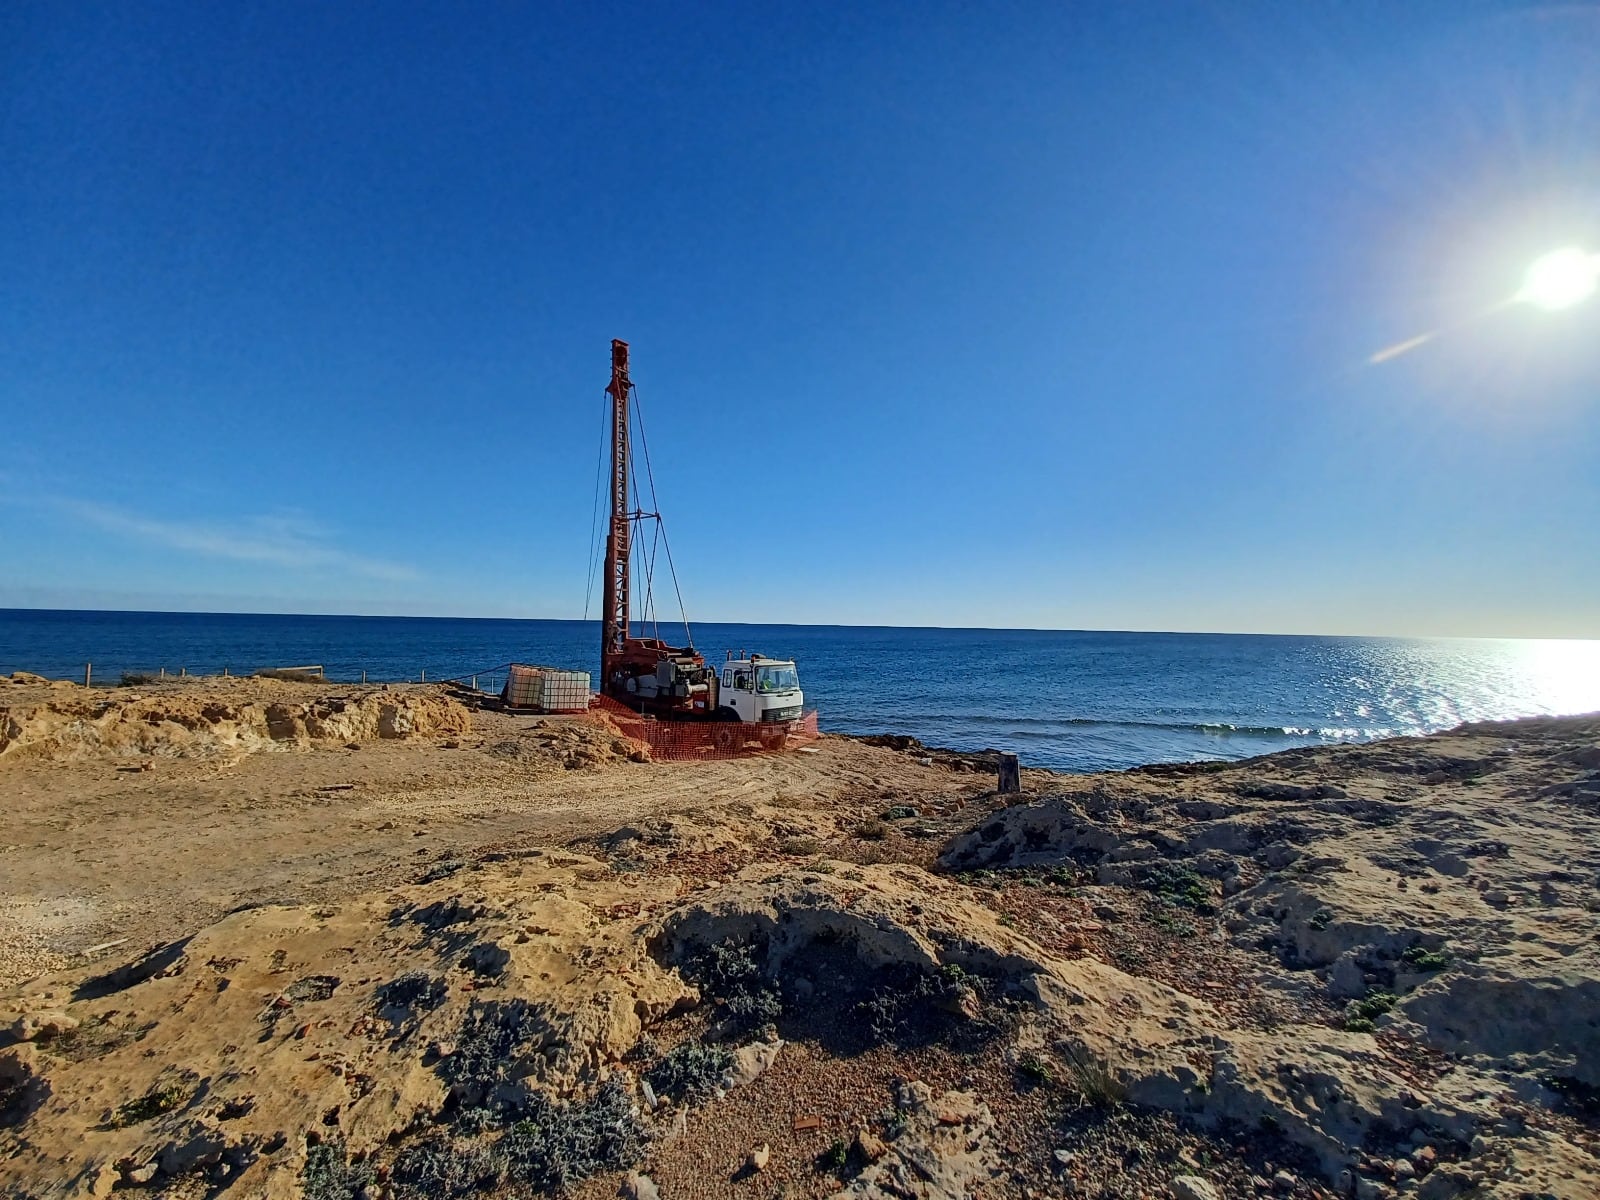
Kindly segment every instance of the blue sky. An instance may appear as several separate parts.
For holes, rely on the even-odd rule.
[[[0,605],[575,617],[582,614],[609,339],[629,339],[663,506],[691,618],[722,620],[1600,637],[1600,300],[1561,313],[1489,308],[1513,292],[1532,258],[1567,243],[1600,249],[1600,9],[1486,4],[1202,5],[17,4],[0,18]],[[1374,366],[1375,350],[1438,328],[1433,342]]]

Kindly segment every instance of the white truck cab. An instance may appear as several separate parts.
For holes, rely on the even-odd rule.
[[[724,720],[760,724],[788,722],[802,716],[804,699],[794,661],[771,658],[755,653],[737,656],[730,650],[720,672],[717,693],[717,715]]]

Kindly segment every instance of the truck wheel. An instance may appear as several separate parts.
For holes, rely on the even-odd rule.
[[[740,739],[735,728],[727,724],[722,724],[714,730],[712,738],[713,746],[720,751],[731,751],[736,747]]]
[[[731,723],[739,723],[741,719],[737,711],[731,707],[723,706],[717,709],[712,716],[712,721]]]
[[[772,731],[763,731],[760,735],[760,745],[765,750],[771,751],[783,749],[787,741],[787,732],[783,730],[776,730]]]

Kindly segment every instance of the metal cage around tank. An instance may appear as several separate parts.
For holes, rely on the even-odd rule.
[[[501,697],[508,708],[549,713],[580,713],[590,708],[590,673],[554,668],[510,663]]]

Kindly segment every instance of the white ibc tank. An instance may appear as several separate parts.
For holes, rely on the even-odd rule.
[[[512,664],[509,669],[503,697],[508,707],[551,712],[580,712],[588,709],[590,696],[590,673],[544,667]]]

